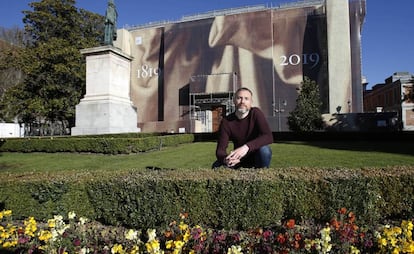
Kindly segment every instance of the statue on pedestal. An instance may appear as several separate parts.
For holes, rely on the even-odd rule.
[[[117,20],[118,14],[113,0],[109,0],[108,3],[105,16],[105,28],[104,41],[104,45],[113,45],[113,41],[116,40],[117,36]]]

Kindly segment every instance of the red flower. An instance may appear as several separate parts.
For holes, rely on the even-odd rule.
[[[295,220],[293,219],[289,219],[286,224],[286,226],[289,230],[290,229],[294,228],[295,224]]]
[[[273,234],[274,233],[270,230],[265,230],[267,231],[263,232],[263,237],[265,241],[268,241],[270,237],[271,238]]]
[[[300,249],[300,243],[297,241],[295,241],[293,245],[294,249]]]
[[[73,240],[73,245],[76,246],[80,246],[81,244],[81,243],[80,239],[77,238]]]
[[[196,240],[200,238],[201,236],[202,230],[199,228],[194,228],[192,231],[192,236],[194,240]]]
[[[19,237],[18,240],[19,245],[20,244],[24,244],[28,242],[29,242],[29,238],[25,236],[21,237]]]
[[[234,234],[233,233],[232,238],[234,242],[238,242],[242,239],[241,238],[239,234]]]
[[[281,244],[282,244],[286,242],[286,239],[284,235],[280,233],[279,233],[276,239],[278,243],[279,242]]]

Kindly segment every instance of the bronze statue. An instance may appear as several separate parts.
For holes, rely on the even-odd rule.
[[[108,3],[107,10],[106,8],[105,26],[104,45],[113,45],[113,40],[116,40],[117,36],[117,28],[116,26],[118,14],[113,0],[109,0]]]

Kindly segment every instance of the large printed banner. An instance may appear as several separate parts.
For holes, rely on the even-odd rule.
[[[285,115],[295,107],[295,102],[304,76],[308,76],[320,85],[323,99],[328,97],[326,16],[322,12],[322,6],[285,9],[270,9],[169,24],[162,27],[131,30],[131,54],[134,58],[132,64],[131,97],[138,110],[139,122],[148,122],[163,121],[174,122],[186,120],[190,91],[200,93],[218,93],[232,91],[236,88],[243,86],[250,88],[254,92],[253,104],[261,108],[268,117],[274,116],[280,101],[284,101]],[[205,77],[195,87],[191,87],[191,81],[198,77]]]

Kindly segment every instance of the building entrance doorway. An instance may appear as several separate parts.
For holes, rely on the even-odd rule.
[[[223,105],[219,105],[217,106],[212,106],[212,132],[216,132],[220,130],[219,129],[221,121],[225,115],[226,109],[227,108]]]
[[[218,132],[222,118],[234,111],[234,106],[232,101],[237,82],[237,76],[236,72],[230,72],[228,73],[220,73],[195,75],[190,78],[189,85],[189,108],[192,113],[190,116],[190,126],[191,132]]]
[[[192,125],[191,128],[192,132],[216,132],[219,130],[220,124],[223,118],[234,110],[232,100],[233,92],[228,93],[202,94],[191,94],[190,108],[194,109],[193,114],[189,114],[192,118],[190,120]]]

